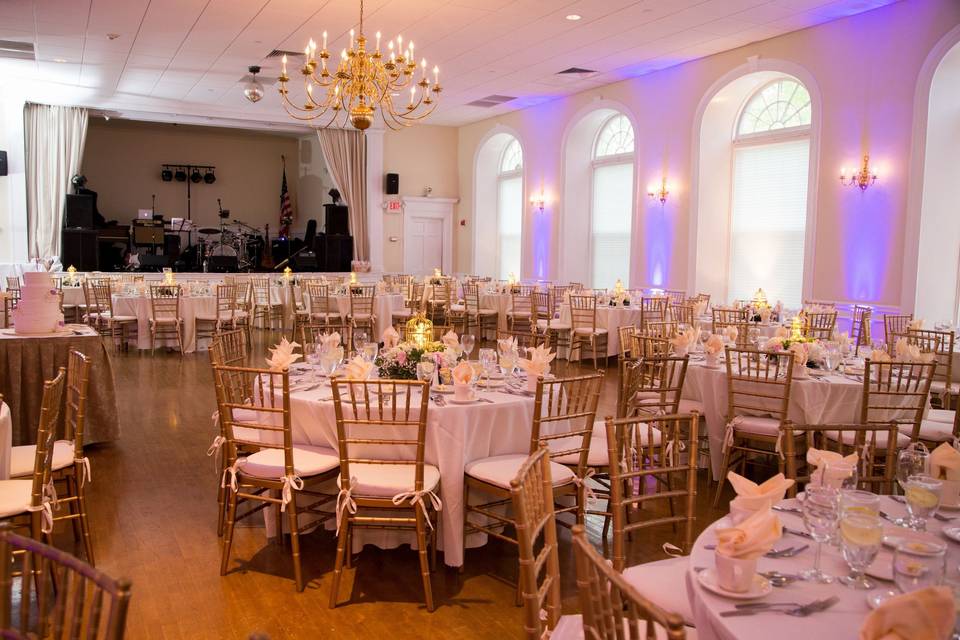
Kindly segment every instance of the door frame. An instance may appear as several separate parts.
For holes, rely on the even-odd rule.
[[[460,200],[456,198],[443,198],[403,196],[403,232],[404,238],[409,238],[412,232],[412,218],[427,218],[440,219],[442,223],[442,260],[441,269],[446,274],[452,273],[453,265],[453,215],[454,205]],[[404,242],[403,259],[404,272],[411,273],[411,266],[408,242]]]

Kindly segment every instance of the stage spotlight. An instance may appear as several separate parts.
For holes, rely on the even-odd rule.
[[[173,173],[169,167],[163,167],[161,173],[161,178],[163,182],[169,182],[173,180]]]
[[[203,178],[199,170],[199,169],[194,168],[190,175],[190,179],[192,183],[197,183],[201,182]]]
[[[203,179],[206,184],[212,184],[216,181],[216,177],[214,173],[212,168],[208,168],[203,178]]]
[[[181,182],[185,182],[187,178],[186,170],[182,167],[178,167],[175,173],[175,177],[176,181]]]

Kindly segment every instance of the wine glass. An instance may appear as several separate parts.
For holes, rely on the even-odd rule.
[[[473,334],[468,333],[464,333],[460,339],[462,349],[464,353],[466,359],[469,360],[470,354],[472,353],[475,343],[475,338]]]
[[[814,566],[801,574],[804,580],[823,583],[831,583],[834,578],[824,573],[820,568],[822,545],[830,540],[836,531],[839,518],[840,492],[834,488],[824,485],[811,487],[807,485],[802,503],[803,519],[808,532],[816,543]]]
[[[928,475],[912,475],[908,477],[905,489],[906,506],[909,517],[907,526],[920,531],[926,531],[926,520],[935,515],[941,500],[942,482]]]
[[[864,574],[865,570],[875,559],[881,546],[883,526],[879,516],[847,511],[840,521],[840,539],[842,554],[851,570],[850,574],[839,579],[842,584],[854,589],[872,589],[875,585]]]
[[[920,475],[929,473],[929,451],[923,443],[917,442],[910,444],[899,452],[897,463],[897,479],[902,491],[906,491],[906,483],[910,476],[916,475]]]
[[[374,342],[367,342],[362,344],[360,351],[361,356],[368,362],[373,363],[375,360],[379,350],[379,345]]]
[[[479,351],[479,360],[481,364],[483,375],[488,379],[492,376],[497,365],[497,354],[494,349],[486,348],[481,348]]]
[[[355,330],[353,334],[353,347],[355,351],[359,354],[361,350],[359,346],[366,344],[369,340],[367,332],[363,330]]]
[[[416,370],[417,379],[428,383],[428,387],[432,383],[436,369],[436,365],[432,358],[424,357],[417,363]]]
[[[837,343],[830,342],[824,345],[822,359],[824,368],[828,373],[832,373],[838,367],[841,357],[840,349]]]

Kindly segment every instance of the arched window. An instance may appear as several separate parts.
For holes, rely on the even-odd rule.
[[[521,273],[521,248],[523,197],[522,170],[523,162],[522,149],[517,139],[511,138],[504,148],[500,158],[497,182],[498,275],[498,279],[506,279],[512,273],[519,279]]]
[[[608,288],[613,286],[618,278],[628,284],[630,275],[630,253],[633,205],[634,152],[635,148],[634,133],[630,120],[624,114],[614,113],[601,125],[594,144],[592,156],[592,197],[590,246],[591,264],[591,280],[593,288]]]
[[[782,77],[769,82],[751,94],[740,113],[733,142],[732,203],[730,234],[730,260],[727,291],[729,299],[750,299],[759,287],[788,306],[799,306],[802,299],[805,237],[806,233],[811,112],[810,94],[801,83],[792,78]]]

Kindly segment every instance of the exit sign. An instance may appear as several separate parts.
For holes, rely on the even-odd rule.
[[[402,201],[398,199],[393,199],[386,202],[386,208],[387,212],[396,213],[402,213]]]

